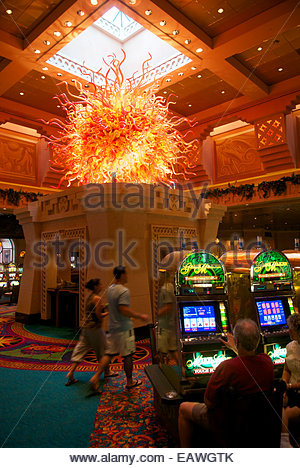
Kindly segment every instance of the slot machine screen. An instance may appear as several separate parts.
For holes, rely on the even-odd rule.
[[[214,332],[217,333],[223,331],[220,322],[220,315],[217,303],[209,302],[211,303],[203,303],[192,302],[188,303],[180,303],[180,318],[181,330],[183,335],[204,335],[209,334]]]
[[[287,308],[285,307],[287,306],[285,298],[271,298],[269,299],[256,299],[256,304],[258,312],[259,319],[261,327],[265,330],[270,327],[274,329],[281,328],[286,325],[286,318],[289,314],[289,311],[286,315]]]

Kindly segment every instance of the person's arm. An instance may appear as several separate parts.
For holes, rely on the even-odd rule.
[[[119,312],[123,315],[127,317],[132,318],[140,319],[144,321],[146,321],[148,320],[148,316],[145,314],[140,314],[132,310],[129,306],[125,305],[119,305]]]
[[[103,308],[102,301],[101,303],[101,299],[99,296],[95,295],[93,299],[94,308],[94,312],[99,321],[100,321],[109,314],[107,313],[109,312],[102,312]]]
[[[221,389],[226,384],[224,372],[224,366],[227,361],[222,361],[219,365],[215,370],[209,380],[204,396],[204,402],[208,408],[212,408],[218,405],[219,401],[219,393]]]
[[[238,351],[237,351],[233,336],[231,333],[227,333],[226,335],[227,337],[227,341],[224,340],[220,338],[219,337],[219,341],[223,343],[226,347],[232,350],[237,354],[238,354]]]
[[[158,310],[158,317],[159,317],[169,312],[171,312],[172,308],[172,303],[167,303],[169,304],[166,304]]]
[[[282,381],[283,379],[286,383],[287,384],[289,383],[291,375],[291,373],[288,368],[287,364],[285,362],[282,376]]]

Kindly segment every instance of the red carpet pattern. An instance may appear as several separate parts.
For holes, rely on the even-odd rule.
[[[76,344],[79,335],[74,332],[74,340],[58,338],[54,338],[33,333],[26,329],[26,325],[15,322],[14,317],[15,307],[10,307],[0,306],[0,367],[34,370],[55,371],[61,371],[66,372],[70,367],[70,361],[72,352]],[[143,368],[145,364],[149,362],[151,353],[148,340],[142,340],[137,343],[134,358],[134,367],[138,369]],[[86,355],[84,361],[77,367],[78,371],[95,371],[97,362],[95,354],[92,351]],[[122,368],[122,359],[118,356],[113,359],[112,364],[113,368],[117,370]]]
[[[150,384],[143,370],[134,370],[134,379],[142,380],[143,384],[129,391],[124,388],[126,381],[125,377],[122,372],[118,378],[110,379],[105,383],[98,408],[95,421],[95,427],[90,439],[90,447],[95,448],[99,447],[124,448],[143,447],[147,448],[174,447],[174,441],[171,440],[167,432],[156,417],[153,405],[153,397]]]

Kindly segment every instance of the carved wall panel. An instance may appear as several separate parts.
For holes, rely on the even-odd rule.
[[[14,182],[24,182],[32,184],[36,184],[37,180],[37,164],[36,147],[37,139],[34,139],[22,134],[22,139],[20,138],[14,137],[12,132],[9,133],[4,131],[0,131],[0,179],[11,180]]]
[[[215,181],[216,183],[220,182],[233,180],[237,178],[244,178],[262,173],[263,171],[263,165],[257,149],[255,133],[253,131],[248,133],[242,133],[238,135],[231,135],[224,139],[224,137],[221,138],[215,137]]]
[[[284,121],[284,114],[278,114],[267,119],[261,120],[255,123],[255,130],[256,132],[258,149],[262,149],[282,144],[286,142],[285,130]]]

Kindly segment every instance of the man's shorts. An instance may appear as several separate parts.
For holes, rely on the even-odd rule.
[[[134,331],[132,328],[131,330],[114,333],[110,333],[107,335],[106,344],[105,354],[110,355],[114,355],[119,354],[123,357],[127,356],[134,353],[136,349],[135,344],[135,336]]]
[[[177,349],[176,334],[171,330],[170,330],[163,328],[158,328],[157,342],[158,350],[159,352],[167,354],[169,350],[170,351],[176,351]]]
[[[195,423],[199,425],[202,429],[207,430],[211,430],[212,428],[212,422],[210,416],[209,418],[209,414],[207,406],[203,403],[196,403],[193,408],[192,411],[192,418]]]

